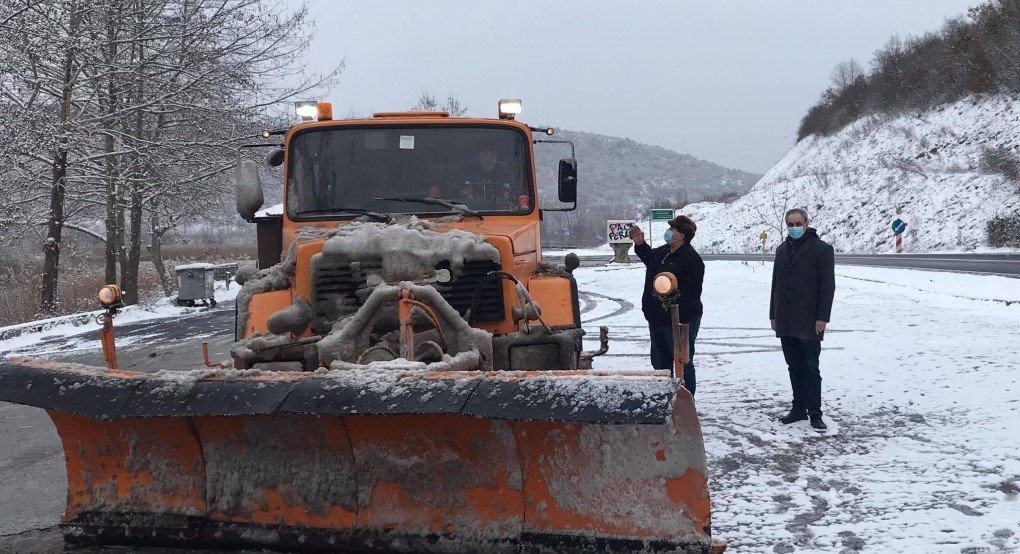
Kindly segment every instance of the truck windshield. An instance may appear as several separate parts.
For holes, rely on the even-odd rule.
[[[287,169],[287,212],[292,220],[353,217],[355,210],[368,210],[382,214],[529,213],[534,206],[529,148],[525,134],[512,129],[485,127],[421,126],[392,128],[311,129],[296,135],[290,141]],[[433,201],[415,202],[414,199],[441,199],[456,207]]]

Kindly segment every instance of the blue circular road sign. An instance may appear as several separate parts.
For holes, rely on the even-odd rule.
[[[907,225],[902,219],[896,218],[892,223],[892,229],[895,234],[901,234],[906,230]]]

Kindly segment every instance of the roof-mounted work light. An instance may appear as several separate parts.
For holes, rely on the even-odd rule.
[[[318,112],[317,103],[316,101],[299,101],[295,103],[295,113],[300,117],[302,121],[311,121],[315,119]]]
[[[522,110],[522,103],[520,99],[503,99],[499,101],[499,119],[514,120],[517,114],[519,114]]]

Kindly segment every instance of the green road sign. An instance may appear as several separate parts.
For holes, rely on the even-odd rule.
[[[651,220],[656,221],[669,220],[673,219],[674,215],[674,210],[670,209],[651,209]]]

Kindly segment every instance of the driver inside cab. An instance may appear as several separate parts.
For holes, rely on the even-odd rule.
[[[509,167],[500,161],[499,156],[495,150],[480,150],[475,157],[475,162],[467,167],[463,174],[463,187],[460,192],[465,197],[479,196],[484,197],[498,197],[503,195],[504,189],[510,189],[510,183],[514,182]]]
[[[502,161],[498,152],[491,149],[484,149],[477,152],[470,163],[463,168],[455,183],[450,189],[450,194],[444,198],[477,199],[488,199],[502,205],[502,209],[518,206],[517,196],[522,193],[515,190],[514,183],[518,183],[519,179],[515,178],[510,167]],[[438,186],[432,186],[428,192],[428,196],[436,198],[443,198],[443,192]]]

